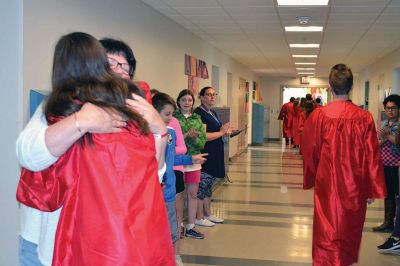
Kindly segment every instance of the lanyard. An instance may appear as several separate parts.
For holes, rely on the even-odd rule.
[[[200,106],[200,108],[201,108],[207,113],[217,122],[220,127],[222,124],[219,120],[210,110],[208,112],[202,103]]]

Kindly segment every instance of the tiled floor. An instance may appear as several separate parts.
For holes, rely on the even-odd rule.
[[[225,223],[211,228],[198,227],[207,237],[203,240],[198,240],[186,238],[181,242],[181,252],[186,266],[203,265],[257,266],[265,265],[284,266],[292,266],[311,265],[312,220],[313,208],[313,191],[302,191],[302,163],[301,158],[296,149],[286,148],[277,142],[258,147],[251,147],[231,163],[229,167],[229,176],[233,183],[226,183],[218,187],[214,194],[213,211],[225,219]],[[366,266],[383,266],[400,265],[400,256],[379,254],[375,248],[388,237],[388,234],[373,233],[370,228],[380,223],[383,213],[381,201],[377,201],[368,208],[367,219],[364,229],[359,265]]]

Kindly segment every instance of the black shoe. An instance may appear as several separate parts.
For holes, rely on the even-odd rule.
[[[204,235],[201,233],[195,230],[195,228],[193,228],[189,230],[186,230],[186,237],[189,237],[197,239],[204,239]]]
[[[400,254],[400,239],[397,240],[392,237],[389,237],[383,244],[377,247],[378,248],[378,252],[383,253],[389,253],[396,254]]]
[[[393,231],[394,227],[395,226],[391,226],[387,224],[384,223],[379,226],[375,227],[372,228],[373,233],[374,232],[391,233]]]

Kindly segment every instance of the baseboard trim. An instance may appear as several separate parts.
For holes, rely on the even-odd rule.
[[[282,139],[280,138],[266,138],[263,140],[268,141],[279,141]]]

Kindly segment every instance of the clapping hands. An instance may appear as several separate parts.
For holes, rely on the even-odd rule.
[[[385,140],[390,133],[388,129],[386,128],[378,128],[377,132],[378,136],[379,139],[384,140]]]
[[[228,135],[228,136],[233,132],[233,128],[231,126],[230,128],[230,123],[227,123],[223,125],[222,126],[220,129],[220,133],[221,131],[224,135]]]
[[[200,134],[200,133],[191,128],[185,135],[185,137],[188,137],[193,139],[197,138]]]

